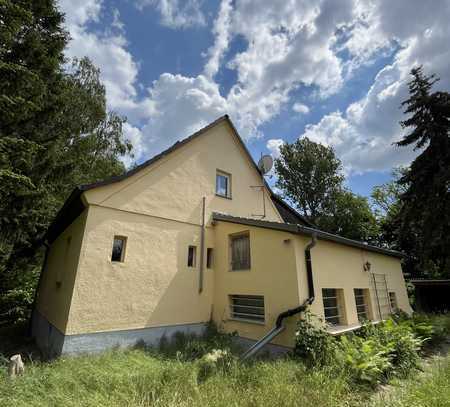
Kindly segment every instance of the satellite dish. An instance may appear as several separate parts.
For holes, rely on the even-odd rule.
[[[265,175],[272,169],[273,165],[273,159],[271,155],[263,155],[260,159],[258,163],[258,167],[262,174]]]

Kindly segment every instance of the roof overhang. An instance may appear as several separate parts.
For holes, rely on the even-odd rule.
[[[248,218],[237,217],[225,214],[214,212],[212,216],[214,221],[221,221],[245,225],[269,229],[287,232],[297,234],[311,236],[316,235],[317,238],[321,240],[330,241],[348,246],[395,257],[400,258],[406,257],[403,253],[367,244],[367,243],[350,239],[336,235],[313,228],[296,224],[282,223],[266,221]]]

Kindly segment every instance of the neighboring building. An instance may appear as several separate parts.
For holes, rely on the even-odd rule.
[[[196,133],[122,176],[94,184],[81,186],[74,190],[47,232],[48,250],[40,281],[33,315],[32,330],[39,346],[50,355],[99,350],[116,345],[131,345],[140,340],[155,344],[161,337],[179,331],[200,333],[208,321],[213,320],[223,332],[237,331],[240,338],[256,341],[272,329],[280,313],[299,306],[315,293],[310,309],[330,322],[330,332],[337,333],[357,327],[362,319],[378,320],[387,316],[394,307],[410,312],[401,266],[401,254],[315,230],[294,210],[270,190],[228,117],[224,116]],[[284,347],[293,347],[296,315],[281,322],[281,328],[269,338],[272,344]],[[305,255],[311,257],[310,281]],[[313,236],[317,237],[316,245],[312,247]]]
[[[414,279],[409,281],[414,285],[414,306],[415,310],[425,312],[448,312],[450,309],[450,279]]]

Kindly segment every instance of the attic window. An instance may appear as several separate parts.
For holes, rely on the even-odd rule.
[[[126,242],[127,238],[122,236],[114,236],[114,237],[111,260],[113,262],[122,262],[124,261]]]
[[[231,174],[230,174],[217,170],[216,175],[216,195],[227,198],[231,198]]]

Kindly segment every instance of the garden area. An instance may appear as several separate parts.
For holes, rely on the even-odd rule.
[[[298,324],[295,351],[281,358],[273,359],[263,353],[255,360],[241,361],[232,335],[220,335],[212,325],[201,338],[179,334],[170,339],[163,339],[156,349],[139,343],[132,349],[124,350],[116,349],[97,355],[65,357],[49,362],[40,362],[31,352],[21,351],[25,363],[25,373],[12,379],[7,376],[7,354],[0,358],[0,405],[21,406],[266,406],[291,406],[298,405],[339,406],[450,406],[450,357],[448,353],[450,328],[450,315],[416,315],[412,318],[400,315],[376,325],[366,324],[356,332],[337,337],[329,336],[314,320],[314,316],[308,314]]]

